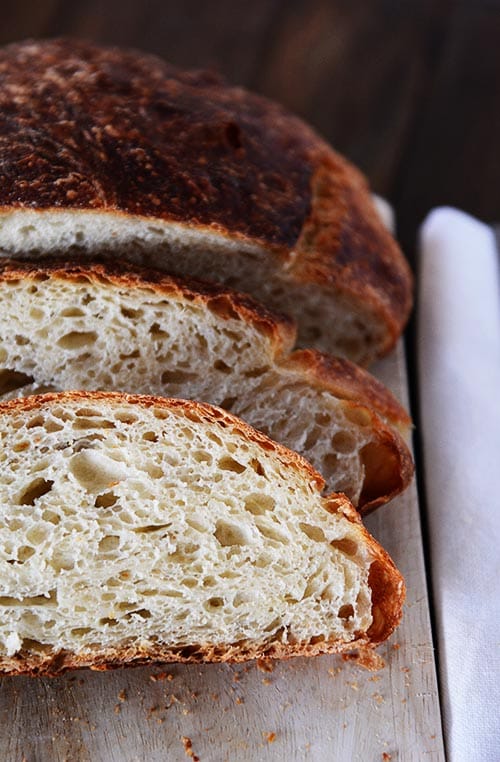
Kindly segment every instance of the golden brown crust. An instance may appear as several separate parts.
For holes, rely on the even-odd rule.
[[[411,425],[411,419],[408,413],[389,390],[370,373],[346,359],[335,357],[315,350],[304,349],[294,351],[283,364],[287,367],[301,370],[307,377],[312,386],[328,389],[337,397],[364,405],[374,410],[383,418],[400,429],[403,433],[407,433]]]
[[[108,261],[100,262],[80,262],[74,254],[71,261],[56,258],[39,263],[11,260],[0,260],[0,280],[6,281],[27,278],[35,280],[43,280],[50,278],[70,281],[87,280],[92,283],[108,283],[120,288],[130,289],[139,288],[152,290],[157,294],[197,302],[222,317],[239,319],[252,325],[260,332],[270,337],[276,357],[290,353],[296,338],[296,329],[294,321],[287,316],[270,310],[249,296],[218,284],[205,282],[190,278],[171,276],[152,269],[135,266],[113,264]]]
[[[364,527],[358,514],[344,494],[333,494],[322,499],[322,506],[331,514],[340,513],[355,526],[361,541],[372,557],[369,575],[369,584],[372,591],[372,612],[373,622],[366,633],[357,633],[351,642],[328,641],[313,638],[310,642],[282,643],[275,638],[259,642],[249,641],[227,644],[193,644],[172,647],[158,642],[141,645],[133,644],[123,645],[114,649],[98,649],[78,654],[41,648],[41,652],[22,651],[13,657],[0,657],[0,673],[55,676],[67,670],[88,667],[95,669],[108,669],[134,664],[145,664],[173,662],[238,662],[260,658],[289,658],[295,656],[310,656],[326,653],[341,653],[360,648],[371,648],[389,637],[401,619],[405,588],[401,575],[388,555]],[[189,401],[109,392],[63,392],[16,399],[0,404],[0,416],[41,409],[52,404],[102,402],[135,406],[155,407],[177,412],[193,420],[232,429],[248,440],[267,450],[272,450],[285,465],[301,472],[304,479],[313,483],[318,492],[322,489],[323,481],[307,462],[295,453],[272,441],[231,414],[206,404]]]
[[[412,280],[406,260],[378,217],[363,177],[303,123],[275,104],[204,72],[182,72],[154,57],[112,48],[102,48],[72,39],[14,44],[0,50],[0,210],[89,210],[172,222],[260,245],[286,266],[286,277],[298,284],[315,284],[324,291],[345,294],[365,319],[368,312],[382,327],[382,342],[373,349],[373,357],[390,350],[405,324],[411,305]]]

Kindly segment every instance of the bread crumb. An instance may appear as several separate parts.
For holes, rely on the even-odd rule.
[[[121,711],[121,704],[116,704],[114,708],[114,712],[115,714],[119,714]]]
[[[276,733],[274,732],[269,732],[265,735],[267,743],[274,743],[276,739]]]
[[[384,698],[380,693],[374,693],[373,695],[372,693],[372,698],[375,700],[377,704],[379,704],[383,703],[385,699]]]
[[[170,673],[165,672],[161,672],[156,674],[150,675],[150,680],[154,682],[156,682],[162,680],[166,680],[171,681],[174,679],[174,675]]]
[[[379,675],[374,675],[370,677],[367,679],[371,682],[377,682],[381,680],[381,676]]]
[[[391,759],[392,761],[392,755],[386,752],[383,752],[382,757],[383,762],[390,762]]]
[[[268,686],[272,684],[272,681],[268,678],[263,678],[262,680],[262,684]]]
[[[380,654],[377,653],[370,648],[365,648],[363,649],[359,649],[359,651],[342,655],[342,659],[345,661],[355,661],[360,666],[370,671],[377,671],[385,667],[385,661]]]
[[[240,705],[244,703],[244,699],[242,697],[238,697],[237,696],[235,704]]]
[[[118,699],[122,702],[126,701],[127,699],[127,694],[125,689],[122,689],[118,695]]]
[[[219,698],[219,694],[215,693],[211,693],[213,694],[210,694],[213,701],[217,701]]]
[[[257,668],[262,671],[265,672],[270,673],[274,671],[274,665],[272,661],[268,659],[258,659],[257,662]]]
[[[195,762],[199,762],[199,757],[193,752],[191,739],[188,737],[182,736],[182,741],[184,749],[186,756],[191,758]]]
[[[395,643],[392,645],[392,649],[396,651],[400,649],[400,647],[401,647],[399,643]]]

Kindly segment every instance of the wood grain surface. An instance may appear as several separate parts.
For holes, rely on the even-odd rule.
[[[317,762],[382,762],[389,759],[401,762],[444,761],[434,653],[432,642],[416,487],[414,483],[406,494],[367,518],[367,526],[392,556],[404,575],[408,591],[402,624],[390,640],[378,650],[386,665],[375,673],[335,656],[275,662],[271,672],[265,664],[144,667],[105,673],[75,672],[53,679],[3,678],[0,682],[0,759],[10,762],[182,762],[190,748],[201,762]],[[405,403],[407,386],[402,345],[392,356],[378,365],[377,373]]]

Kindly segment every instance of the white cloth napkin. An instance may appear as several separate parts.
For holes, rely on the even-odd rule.
[[[445,737],[450,762],[498,762],[500,758],[500,294],[499,257],[492,228],[455,209],[438,208],[429,215],[421,228],[419,269],[418,358],[425,483],[431,556],[431,576],[438,641],[438,652]]]

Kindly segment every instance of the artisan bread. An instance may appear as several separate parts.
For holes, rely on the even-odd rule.
[[[0,394],[25,395],[50,389],[111,390],[195,399],[223,406],[280,442],[304,455],[325,477],[329,491],[343,491],[365,513],[404,490],[412,476],[412,459],[398,428],[408,431],[409,416],[381,384],[346,360],[337,360],[308,349],[290,354],[296,332],[290,320],[274,314],[247,298],[223,288],[128,268],[120,273],[105,265],[29,265],[11,262],[0,265],[0,362]]]
[[[380,220],[363,177],[305,124],[268,100],[227,84],[209,72],[183,72],[154,57],[70,40],[54,40],[10,45],[0,50],[0,250],[10,257],[37,258],[65,251],[87,257],[106,256],[115,261],[127,260],[175,273],[222,281],[297,319],[301,346],[312,347],[367,364],[390,350],[404,327],[411,305],[411,276],[406,260]]]
[[[392,561],[363,527],[350,503],[341,495],[321,496],[322,479],[301,457],[283,448],[221,409],[189,401],[107,393],[72,392],[16,399],[0,405],[0,671],[4,673],[56,674],[66,669],[155,661],[241,661],[251,658],[317,654],[373,646],[387,638],[400,619],[405,586]]]

